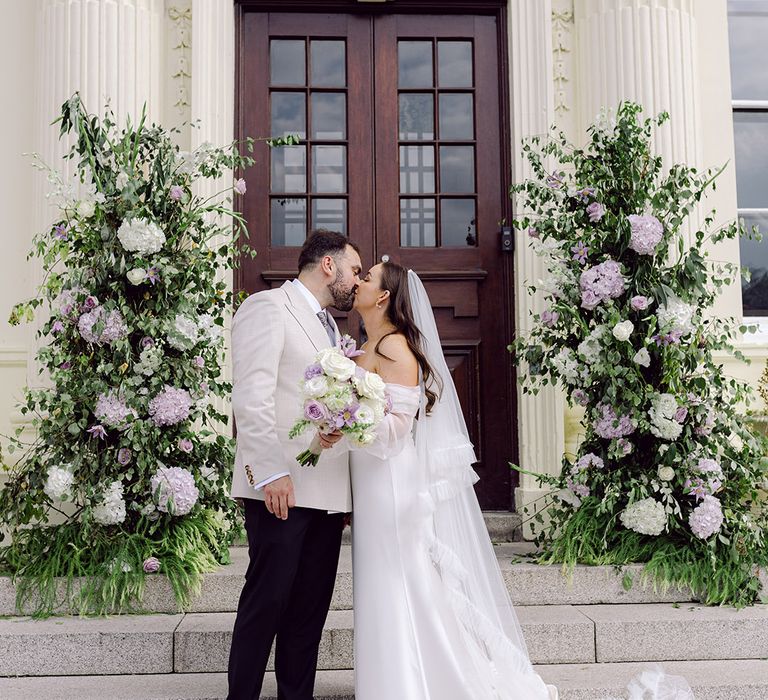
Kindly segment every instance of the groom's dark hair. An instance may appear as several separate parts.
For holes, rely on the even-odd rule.
[[[299,272],[317,264],[327,255],[335,257],[343,254],[348,246],[352,247],[359,255],[360,252],[358,246],[352,242],[345,236],[340,233],[323,229],[316,229],[311,232],[302,247],[298,261]]]

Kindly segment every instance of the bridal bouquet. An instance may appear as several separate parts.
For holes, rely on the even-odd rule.
[[[359,446],[369,445],[374,439],[376,428],[388,411],[389,400],[385,391],[385,384],[379,375],[359,368],[351,358],[361,355],[362,351],[357,350],[354,339],[345,334],[337,347],[325,349],[317,354],[313,363],[307,367],[300,385],[303,398],[303,417],[297,421],[288,435],[293,439],[304,433],[308,427],[313,426],[318,432],[307,450],[300,453],[296,458],[301,466],[317,466],[322,449],[318,434],[326,434],[338,430]]]

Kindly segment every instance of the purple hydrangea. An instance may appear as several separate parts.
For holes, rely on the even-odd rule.
[[[117,455],[117,460],[120,465],[125,466],[131,462],[132,456],[132,451],[128,448],[120,448]]]
[[[663,226],[659,220],[653,216],[630,215],[628,218],[631,228],[631,237],[629,248],[642,255],[652,255],[663,236]]]
[[[78,321],[78,329],[83,339],[90,343],[99,345],[110,344],[128,335],[128,328],[120,312],[116,310],[106,312],[102,306],[98,306],[83,314]],[[98,322],[105,324],[102,330],[97,336],[94,328]]]
[[[51,333],[55,333],[54,334],[62,332],[64,329],[64,325],[61,321],[57,319],[52,325],[51,329]]]
[[[604,469],[604,463],[603,459],[593,453],[586,453],[576,462],[575,466],[579,472],[587,469],[591,466],[593,466],[597,469]]]
[[[635,310],[640,311],[647,309],[650,303],[650,301],[648,297],[641,295],[636,295],[631,298],[630,303],[631,307]]]
[[[705,495],[701,503],[692,511],[689,517],[689,525],[694,535],[701,539],[707,539],[720,530],[723,522],[723,515],[720,501],[712,495]]]
[[[601,220],[604,215],[606,210],[603,204],[598,202],[593,202],[587,206],[586,209],[590,222],[595,223]]]
[[[199,494],[193,476],[188,470],[178,467],[160,467],[151,479],[151,488],[159,511],[178,516],[185,515],[191,511],[197,501]]]
[[[707,458],[700,458],[693,469],[695,475],[687,479],[684,484],[684,492],[695,497],[697,500],[701,500],[708,496],[710,496],[720,489],[725,478],[720,464],[715,460]]]
[[[304,380],[309,380],[315,377],[323,374],[323,370],[320,364],[312,364],[305,369],[304,376]]]
[[[107,394],[102,394],[98,397],[94,413],[101,423],[105,424],[110,427],[121,429],[125,427],[128,421],[129,416],[137,417],[137,412],[133,409],[128,407],[124,400],[118,396],[112,391]]]
[[[591,310],[603,301],[621,296],[625,289],[625,280],[618,262],[612,260],[608,260],[582,272],[580,279],[580,286],[582,297],[582,307]]]
[[[589,496],[591,492],[589,486],[585,484],[577,482],[569,476],[566,479],[566,484],[569,490],[573,492],[577,496],[581,498],[585,498]]]
[[[594,423],[594,431],[601,437],[605,439],[614,439],[623,437],[634,432],[637,427],[627,415],[618,416],[613,407],[607,404],[603,404],[599,408],[601,416]]]
[[[183,187],[176,185],[172,185],[170,188],[170,198],[175,201],[179,201],[183,198],[184,192]]]
[[[155,557],[148,557],[143,563],[143,571],[149,574],[158,572],[160,568],[160,561]]]
[[[163,390],[152,399],[149,404],[149,412],[152,422],[157,426],[168,426],[180,423],[188,418],[193,401],[189,393],[185,390],[166,385]]]

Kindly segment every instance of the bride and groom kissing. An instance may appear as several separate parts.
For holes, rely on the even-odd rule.
[[[229,700],[257,700],[273,643],[279,700],[312,700],[319,646],[333,592],[345,520],[354,507],[352,538],[354,602],[355,697],[359,700],[550,700],[558,696],[533,670],[473,488],[475,458],[451,376],[445,363],[430,303],[419,276],[390,261],[374,265],[365,275],[357,246],[339,233],[319,230],[309,235],[299,255],[299,278],[248,297],[237,310],[232,325],[233,388],[232,403],[237,429],[237,446],[231,494],[243,502],[250,560],[235,622],[228,672]],[[336,433],[321,437],[323,452],[316,467],[300,467],[294,458],[314,436],[290,440],[288,434],[302,407],[300,380],[318,351],[335,345],[342,338],[328,307],[360,313],[368,338],[357,364],[383,378],[392,405],[371,444],[358,448]]]

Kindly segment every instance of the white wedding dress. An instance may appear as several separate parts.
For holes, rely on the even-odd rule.
[[[506,615],[514,615],[473,488],[476,477],[470,466],[475,456],[462,435],[446,435],[440,445],[460,444],[449,453],[461,456],[462,465],[454,459],[442,460],[430,441],[431,456],[420,455],[412,433],[415,415],[424,415],[424,396],[421,388],[387,384],[393,408],[380,427],[374,444],[351,452],[353,500],[353,543],[355,694],[357,700],[549,700],[557,698],[557,690],[547,687],[531,666],[518,625],[506,623]],[[462,531],[475,532],[481,528],[484,540],[453,544],[461,539]],[[435,479],[434,459],[440,464],[445,478]],[[438,537],[448,526],[456,530],[450,536]]]

